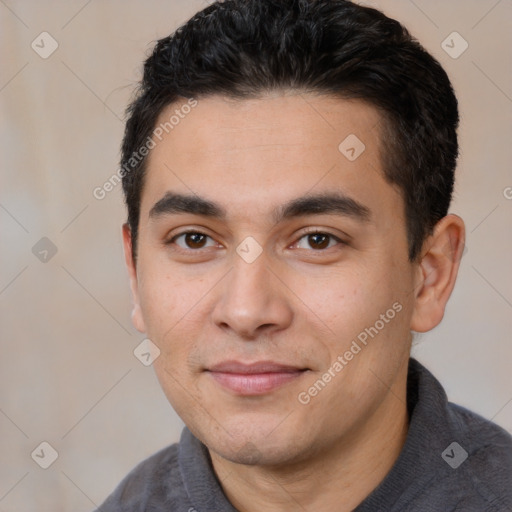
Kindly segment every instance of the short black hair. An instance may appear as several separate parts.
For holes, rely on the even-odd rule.
[[[399,22],[386,16],[380,11],[345,0],[227,0],[215,2],[196,14],[169,36],[159,40],[145,64],[143,77],[134,99],[126,111],[128,116],[122,147],[123,186],[135,260],[141,200],[147,157],[141,158],[138,151],[151,136],[160,113],[167,106],[181,99],[198,98],[218,94],[235,99],[255,98],[273,90],[292,90],[330,95],[341,98],[363,100],[381,112],[381,158],[385,179],[399,188],[404,200],[410,261],[418,257],[424,241],[439,220],[446,215],[451,201],[458,150],[457,131],[459,120],[457,100],[448,76],[438,61],[425,50]]]

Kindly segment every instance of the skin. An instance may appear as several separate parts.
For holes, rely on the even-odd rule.
[[[123,229],[126,259],[133,297],[133,324],[162,350],[153,365],[167,398],[193,433],[209,448],[215,472],[228,498],[240,512],[305,510],[351,511],[380,483],[395,462],[407,436],[406,378],[412,331],[426,332],[439,324],[455,282],[464,241],[464,223],[457,215],[447,215],[425,242],[419,261],[409,262],[402,193],[384,179],[380,162],[379,113],[368,104],[325,96],[280,91],[255,99],[235,101],[217,95],[198,99],[198,104],[150,153],[141,204],[137,262],[133,262],[129,227]],[[226,359],[248,363],[269,360],[305,370],[279,387],[261,395],[242,395],[220,385],[209,369]],[[368,208],[367,218],[332,212],[302,215],[276,221],[273,210],[300,196],[338,192]],[[191,213],[154,212],[154,207],[168,192],[198,196],[218,204],[226,213],[225,220]],[[353,340],[397,303],[402,307],[339,371],[333,371],[333,363],[350,349]],[[349,134],[355,134],[365,145],[364,153],[351,162],[337,148]],[[235,250],[248,237],[254,237],[263,252],[250,264]],[[305,405],[297,398],[330,370],[336,375]],[[163,111],[159,122],[168,119],[176,104]],[[207,237],[175,236],[196,230]],[[309,237],[307,230],[333,237]]]

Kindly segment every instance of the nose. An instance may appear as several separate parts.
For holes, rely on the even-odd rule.
[[[213,321],[217,326],[226,331],[232,331],[237,337],[247,340],[255,340],[259,337],[288,327],[292,323],[293,311],[290,301],[291,292],[271,268],[265,254],[263,252],[254,262],[248,263],[238,256],[234,256],[234,266],[222,282],[221,286],[218,290],[219,298],[213,310]]]

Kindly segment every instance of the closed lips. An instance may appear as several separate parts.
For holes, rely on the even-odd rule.
[[[256,395],[265,394],[275,390],[285,384],[301,376],[307,369],[266,361],[247,364],[235,361],[227,361],[214,365],[208,371],[219,385],[238,395]]]

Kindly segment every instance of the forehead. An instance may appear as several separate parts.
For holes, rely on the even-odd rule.
[[[160,137],[154,138],[155,144],[149,155],[141,211],[143,216],[168,191],[199,195],[223,203],[228,210],[265,215],[272,209],[294,197],[302,196],[310,192],[326,192],[334,190],[356,198],[360,203],[370,202],[377,206],[381,203],[396,201],[398,193],[384,180],[381,165],[380,116],[376,109],[363,102],[302,93],[275,93],[255,99],[232,100],[222,96],[211,96],[197,99],[197,107],[180,110],[187,100],[169,106],[163,110],[155,126],[164,128]]]
[[[229,154],[241,153],[253,148],[281,145],[280,151],[298,155],[302,149],[307,149],[309,154],[330,147],[338,157],[338,144],[349,135],[357,135],[371,153],[379,142],[380,115],[374,107],[361,101],[335,98],[331,96],[286,92],[273,92],[261,97],[249,99],[234,99],[216,95],[197,99],[197,106],[178,119],[176,115],[186,106],[185,102],[175,103],[162,110],[156,125],[164,128],[172,117],[174,125],[168,128],[163,136],[170,144],[179,147],[179,159],[187,162],[207,157],[213,153],[219,158],[224,152],[226,161],[233,157]],[[162,150],[162,145],[156,144],[161,147],[151,153],[158,155]]]

